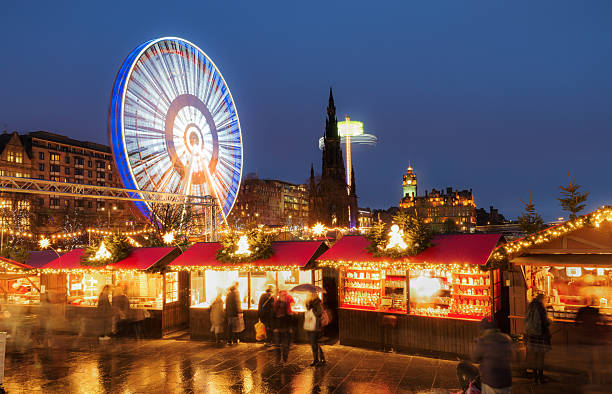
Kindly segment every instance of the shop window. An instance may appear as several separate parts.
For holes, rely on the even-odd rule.
[[[11,279],[4,280],[4,295],[4,301],[9,304],[31,305],[40,303],[40,294],[37,288],[40,289],[40,277],[36,275],[32,275],[27,278]]]
[[[599,310],[601,314],[608,319],[612,318],[612,269],[604,267],[571,267],[563,266],[547,267],[535,267],[527,266],[525,268],[528,285],[527,296],[528,302],[538,293],[543,293],[547,298],[547,305],[554,318],[573,320],[579,308],[590,304]]]
[[[165,303],[178,302],[178,272],[169,272],[165,274],[166,284],[165,292],[166,298]]]
[[[154,309],[162,309],[162,277],[158,274],[151,274],[139,272],[126,272],[117,274],[115,288],[120,287],[124,293],[130,300],[131,308]]]

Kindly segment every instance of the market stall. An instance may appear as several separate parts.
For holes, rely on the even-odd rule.
[[[581,342],[580,331],[575,322],[578,309],[589,304],[598,310],[604,322],[598,335],[603,342],[609,341],[612,331],[612,207],[605,207],[595,212],[544,230],[499,247],[491,257],[491,261],[505,261],[509,263],[508,278],[510,285],[510,326],[512,334],[519,336],[525,333],[525,318],[528,304],[536,294],[543,292],[549,317],[552,321],[552,355],[546,360],[569,360],[576,352],[576,346]]]
[[[143,311],[142,315],[147,316],[144,333],[145,336],[158,337],[171,330],[187,324],[189,287],[188,278],[175,272],[163,274],[159,272],[165,265],[180,254],[180,250],[173,247],[162,247],[158,248],[133,248],[123,260],[103,266],[85,266],[82,261],[83,249],[74,249],[42,267],[41,281],[42,291],[48,293],[49,301],[66,319],[66,328],[75,331],[88,331],[87,325],[96,320],[96,309],[98,297],[104,286],[109,285],[116,289],[121,288],[130,301],[130,309]]]
[[[433,245],[416,255],[397,259],[386,257],[377,257],[368,251],[369,240],[362,236],[345,236],[317,259],[318,265],[337,268],[339,277],[339,339],[342,344],[370,347],[385,347],[399,350],[466,355],[470,354],[473,339],[478,335],[478,322],[485,317],[489,317],[499,309],[501,303],[499,297],[500,279],[498,270],[486,271],[482,269],[501,237],[495,234],[436,235],[431,241]]]
[[[259,298],[271,284],[277,291],[288,290],[296,301],[292,308],[298,317],[296,321],[296,340],[304,339],[305,335],[301,330],[307,292],[290,292],[293,288],[301,284],[313,284],[321,287],[321,270],[313,269],[314,261],[327,247],[321,241],[280,241],[272,243],[272,252],[269,258],[245,263],[234,263],[222,262],[217,259],[221,243],[196,243],[168,265],[169,270],[183,273],[188,272],[191,278],[190,330],[192,339],[210,339],[209,305],[220,292],[224,300],[228,288],[238,281],[246,329],[242,336],[242,340],[254,340],[253,326],[258,320],[257,311]]]
[[[40,304],[40,282],[38,273],[30,266],[0,256],[0,304],[7,308],[14,306],[22,306],[29,310],[31,306]]]

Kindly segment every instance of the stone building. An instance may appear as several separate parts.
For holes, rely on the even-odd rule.
[[[60,135],[44,131],[37,131],[21,135],[16,132],[2,135],[0,139],[0,161],[1,165],[0,176],[30,178],[51,181],[113,187],[124,187],[117,174],[110,148],[100,144],[76,140]],[[145,220],[130,203],[126,202],[71,197],[49,194],[19,194],[18,201],[26,201],[33,214],[30,231],[42,233],[82,231],[91,226],[106,228],[115,228],[128,229]],[[9,198],[9,193],[3,193],[1,204]]]
[[[306,185],[300,184],[294,184],[278,180],[251,178],[247,178],[242,182],[236,202],[228,219],[229,224],[239,227],[248,227],[260,225],[275,226],[303,227],[308,225],[309,211],[309,197]]]
[[[311,166],[309,189],[310,195],[310,224],[321,223],[329,227],[356,227],[358,223],[358,211],[356,190],[354,177],[354,169],[351,173],[351,186],[349,190],[345,176],[346,170],[341,148],[341,138],[338,132],[336,113],[332,90],[330,88],[322,157],[322,168],[320,180],[315,179],[314,166]]]
[[[424,196],[417,196],[416,191],[417,177],[412,168],[408,167],[407,173],[403,178],[403,191],[404,195],[399,204],[400,208],[408,210],[414,213],[424,220],[424,222],[430,224],[433,231],[438,232],[444,232],[453,227],[454,231],[467,232],[473,232],[476,225],[476,208],[472,190],[455,190],[451,187],[447,187],[446,190],[440,190],[432,189],[430,193],[426,191]]]

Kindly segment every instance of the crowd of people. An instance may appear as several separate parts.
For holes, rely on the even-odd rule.
[[[277,365],[287,362],[292,341],[298,324],[296,316],[292,309],[295,299],[285,290],[274,292],[274,286],[270,285],[260,297],[258,304],[258,317],[261,324],[262,338],[265,346],[275,346]],[[231,346],[238,343],[240,335],[245,329],[244,317],[240,300],[239,285],[236,281],[227,291],[224,304],[222,292],[218,292],[217,296],[210,306],[210,314],[211,332],[217,345],[222,345],[224,330],[227,345]],[[306,310],[304,324],[304,329],[308,336],[313,355],[313,361],[311,366],[318,366],[325,363],[325,358],[320,343],[322,329],[327,323],[327,314],[317,293],[310,293],[306,302]]]
[[[480,324],[481,334],[476,341],[472,356],[473,361],[480,364],[480,368],[476,369],[468,363],[459,363],[458,372],[461,381],[463,376],[478,376],[483,394],[505,394],[511,392],[512,378],[512,371],[511,367],[514,356],[514,348],[512,339],[500,331],[493,322],[487,319],[483,319]],[[536,384],[544,384],[549,380],[544,374],[545,356],[552,348],[552,335],[550,329],[551,322],[547,315],[545,294],[539,293],[529,303],[525,320],[526,366],[526,374],[533,377]],[[602,334],[603,320],[598,309],[592,306],[593,300],[587,297],[587,305],[578,310],[575,322],[580,338],[578,351],[585,364],[590,383],[599,384],[600,380],[598,373],[599,352],[602,344]],[[468,382],[462,382],[463,388],[468,392]]]

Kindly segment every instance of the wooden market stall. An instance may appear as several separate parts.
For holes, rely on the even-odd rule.
[[[479,334],[478,323],[483,317],[489,317],[500,309],[499,289],[500,283],[498,270],[488,271],[482,269],[502,237],[496,234],[460,234],[435,236],[432,240],[433,245],[415,256],[395,260],[387,257],[376,257],[367,251],[370,241],[362,236],[345,236],[317,259],[319,265],[338,269],[339,297],[338,323],[340,344],[379,348],[390,347],[396,350],[451,355],[470,355],[474,338]]]
[[[4,308],[19,307],[23,307],[27,310],[31,310],[33,306],[40,304],[40,283],[39,276],[34,267],[6,258],[0,256],[0,303]]]
[[[225,263],[217,260],[217,252],[221,247],[221,243],[196,243],[176,259],[168,264],[167,269],[191,275],[191,287],[190,330],[192,339],[210,339],[209,305],[219,293],[223,293],[223,300],[228,289],[233,283],[238,282],[246,328],[241,336],[243,340],[254,340],[254,325],[258,320],[257,311],[259,298],[269,285],[273,285],[277,291],[284,290],[290,291],[299,284],[311,284],[322,286],[321,271],[314,268],[314,260],[328,247],[320,241],[279,241],[271,243],[273,252],[269,258],[248,263]],[[293,306],[293,311],[297,313],[296,330],[296,339],[302,340],[306,337],[302,330],[303,315],[307,293],[301,292],[290,292],[296,302]]]
[[[610,347],[609,339],[612,334],[612,207],[605,207],[595,212],[544,230],[499,247],[492,256],[491,260],[506,260],[509,264],[508,270],[510,285],[510,328],[512,334],[519,336],[525,333],[524,322],[528,304],[537,293],[545,294],[548,314],[551,320],[552,348],[553,355],[547,357],[548,362],[572,359],[580,340],[575,320],[578,309],[590,302],[598,309],[605,322],[600,331],[602,343],[607,341]]]
[[[74,249],[42,267],[41,282],[42,292],[47,291],[52,305],[66,320],[66,329],[73,331],[88,332],[88,323],[95,322],[98,296],[105,285],[121,287],[130,301],[130,308],[143,310],[143,314],[148,317],[145,321],[143,334],[148,337],[159,338],[168,332],[187,325],[188,321],[189,279],[187,275],[175,272],[161,273],[164,266],[180,254],[180,249],[172,247],[159,247],[155,248],[135,248],[130,251],[127,257],[115,263],[100,267],[90,267],[81,263],[81,257],[84,253],[83,249]]]
[[[37,316],[39,312],[40,304],[40,279],[38,273],[30,266],[0,256],[0,330],[8,332],[14,340],[18,332],[21,339],[29,338],[32,333],[37,329]]]

